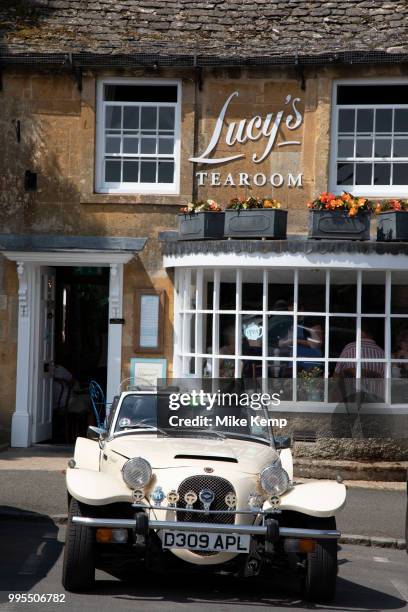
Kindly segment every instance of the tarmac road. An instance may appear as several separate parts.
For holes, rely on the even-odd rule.
[[[380,489],[370,489],[348,488],[346,508],[338,515],[338,528],[346,534],[387,537],[398,539],[404,538],[405,513],[407,496],[404,490],[384,491]],[[21,470],[2,470],[0,472],[0,513],[2,508],[22,509],[50,516],[67,514],[66,502],[65,478],[61,471]]]
[[[408,558],[405,551],[342,545],[339,555],[340,560],[337,598],[332,606],[310,606],[301,600],[298,580],[293,577],[274,576],[270,582],[248,581],[219,576],[209,578],[178,574],[162,576],[139,574],[126,581],[120,581],[108,574],[97,571],[97,585],[94,591],[86,594],[65,593],[61,585],[63,527],[58,530],[52,521],[4,521],[0,522],[0,611],[31,610],[37,612],[64,610],[83,611],[126,611],[130,610],[154,612],[182,611],[189,612],[207,612],[211,610],[226,612],[246,612],[263,609],[274,610],[299,610],[314,609],[347,611],[408,610]],[[9,592],[40,594],[55,593],[65,595],[65,603],[8,603]]]

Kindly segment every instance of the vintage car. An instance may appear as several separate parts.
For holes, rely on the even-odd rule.
[[[304,484],[293,481],[293,462],[288,439],[275,439],[268,419],[241,428],[228,425],[189,429],[181,426],[170,432],[157,426],[157,393],[128,391],[121,394],[103,430],[91,427],[86,438],[77,438],[74,456],[69,462],[66,475],[69,509],[63,568],[63,586],[70,591],[89,589],[95,581],[95,568],[139,562],[154,571],[184,570],[229,572],[239,576],[267,575],[278,570],[299,572],[306,598],[316,601],[331,601],[335,595],[337,568],[337,541],[340,535],[336,528],[335,514],[345,505],[346,487],[337,481],[317,481]]]

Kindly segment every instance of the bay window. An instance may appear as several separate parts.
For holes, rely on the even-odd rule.
[[[347,379],[348,391],[357,391],[361,381],[365,381],[368,402],[393,405],[406,403],[408,376],[408,272],[379,270],[250,268],[240,269],[178,268],[176,272],[175,375],[220,378],[246,378],[279,390],[283,401],[339,404],[338,386],[330,382],[340,378]]]

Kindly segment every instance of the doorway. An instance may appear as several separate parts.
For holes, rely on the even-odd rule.
[[[94,418],[88,392],[90,380],[98,382],[106,398],[108,342],[109,287],[109,267],[73,266],[55,268],[55,320],[53,328],[53,395],[51,441],[55,443],[73,442],[78,435],[85,435],[87,426],[94,423]],[[39,394],[39,400],[44,401]]]

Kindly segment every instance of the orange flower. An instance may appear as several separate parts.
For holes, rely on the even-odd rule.
[[[341,197],[342,201],[345,202],[349,202],[351,198],[350,194],[345,192],[344,192]]]
[[[273,208],[274,206],[273,202],[270,200],[266,199],[265,201],[264,199],[263,206],[265,208]]]
[[[358,206],[361,207],[365,205],[366,201],[366,199],[364,198],[359,198],[357,201]]]
[[[313,208],[313,201],[308,201],[307,203],[307,207],[309,208]]]
[[[356,215],[358,211],[357,208],[353,207],[351,208],[350,208],[349,212],[349,216],[354,216]]]

